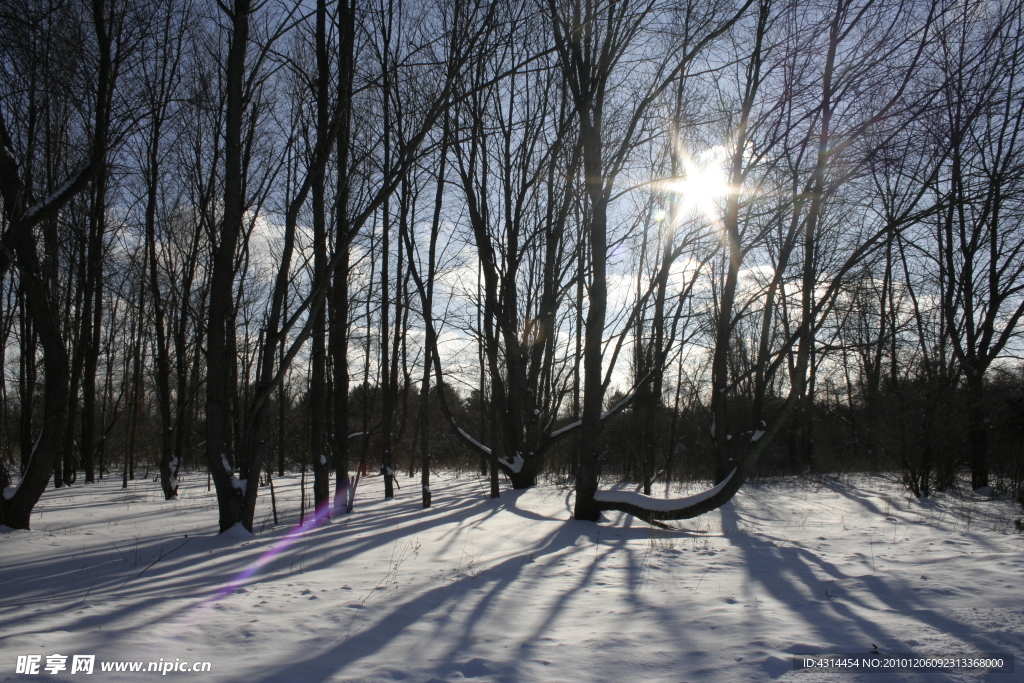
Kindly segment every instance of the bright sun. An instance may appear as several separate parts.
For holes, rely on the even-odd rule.
[[[684,153],[681,156],[683,171],[680,176],[667,181],[662,184],[663,189],[674,195],[674,201],[678,211],[678,219],[683,219],[695,213],[699,214],[714,222],[720,214],[718,201],[729,194],[730,188],[726,180],[724,163],[725,147],[715,146],[701,154],[695,159]]]

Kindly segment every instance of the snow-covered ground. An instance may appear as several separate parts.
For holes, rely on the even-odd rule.
[[[269,489],[260,489],[256,537],[241,533],[216,534],[216,504],[201,475],[186,477],[179,501],[163,502],[154,481],[134,481],[126,492],[116,480],[45,493],[32,518],[33,530],[0,532],[0,681],[152,680],[147,662],[211,662],[211,673],[166,673],[177,680],[260,681],[740,681],[980,680],[980,673],[883,675],[792,671],[793,652],[888,653],[947,656],[1007,652],[1017,655],[1015,673],[990,675],[985,679],[1024,681],[1024,538],[1012,526],[1021,511],[1009,501],[947,495],[919,502],[880,476],[781,482],[745,487],[731,504],[668,533],[614,512],[601,524],[571,521],[572,492],[552,485],[487,500],[485,480],[449,477],[433,483],[434,508],[420,509],[417,484],[407,479],[396,501],[382,501],[380,477],[363,481],[355,511],[310,531],[218,601],[221,590],[278,544],[298,518],[298,480],[295,475],[275,481],[282,525],[271,527]],[[103,662],[143,661],[143,673],[103,673]],[[96,655],[94,675],[71,674],[72,655]],[[38,676],[16,673],[18,655],[41,655]],[[67,655],[66,671],[46,673],[47,655]]]

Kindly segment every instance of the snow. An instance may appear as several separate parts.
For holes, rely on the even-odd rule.
[[[324,454],[320,454],[319,457],[319,462],[321,466],[325,466],[328,464],[326,456]]]
[[[766,431],[759,429],[754,431],[751,437],[751,442],[755,442],[765,435]]]
[[[17,493],[21,485],[22,481],[20,479],[15,485],[4,487],[3,496],[5,500],[12,500]],[[39,447],[44,432],[41,429],[33,446],[27,464],[26,462],[25,471],[27,471],[30,466]]]
[[[33,220],[37,215],[55,202],[70,189],[73,184],[79,180],[84,169],[82,169],[70,176],[58,189],[29,209],[25,214],[26,220]],[[5,146],[5,152],[9,153],[9,149]]]
[[[572,423],[552,432],[550,436],[553,438],[578,427],[582,425],[582,420],[579,420]]]
[[[233,487],[245,494],[247,489],[247,480],[235,478],[232,468],[227,458],[226,453],[221,453],[221,462],[223,467],[229,475]]]
[[[221,542],[230,542],[228,543],[253,541],[256,536],[251,532],[245,529],[241,523],[237,523],[218,536],[217,540]]]
[[[635,394],[631,393],[625,397],[601,415],[600,419],[604,420],[614,415],[625,405],[632,400]],[[579,427],[583,424],[581,419],[557,429],[551,433],[550,438],[553,438]]]
[[[643,509],[654,511],[664,511],[675,510],[691,506],[703,501],[717,494],[725,487],[735,474],[737,468],[733,468],[727,477],[717,485],[710,489],[693,495],[681,498],[657,498],[632,491],[616,490],[600,490],[596,492],[594,498],[599,501],[624,503],[635,505]]]
[[[14,672],[16,655],[96,655],[95,681],[131,681],[149,677],[99,672],[102,661],[211,661],[212,672],[192,679],[206,681],[506,681],[765,682],[977,681],[980,674],[791,674],[794,652],[868,653],[875,644],[880,652],[940,655],[1016,652],[1017,674],[984,676],[985,680],[1019,681],[1024,630],[1024,538],[1013,530],[1021,508],[1005,498],[986,499],[969,491],[919,501],[883,477],[783,479],[745,486],[732,502],[673,531],[659,530],[615,511],[601,524],[572,520],[572,495],[555,485],[509,492],[489,501],[487,478],[432,477],[434,508],[422,509],[418,492],[383,501],[383,477],[364,478],[355,514],[335,516],[274,555],[268,554],[298,524],[300,479],[297,473],[274,479],[278,509],[285,523],[273,528],[269,493],[259,492],[254,536],[238,527],[217,535],[217,505],[202,473],[183,474],[178,501],[164,502],[158,483],[139,478],[122,491],[119,478],[45,492],[32,518],[33,531],[0,530],[4,600],[0,602],[0,681],[36,680]],[[39,680],[75,682],[69,668]],[[668,492],[677,499],[701,490],[697,485]]]
[[[470,435],[464,430],[460,427],[457,427],[459,433],[466,439],[472,443],[479,449],[488,455],[491,455],[491,449],[481,443]]]
[[[525,461],[519,453],[517,452],[513,459],[504,459],[503,461],[510,469],[514,473],[519,473],[525,463]]]

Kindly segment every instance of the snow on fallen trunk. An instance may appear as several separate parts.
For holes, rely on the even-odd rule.
[[[721,506],[733,496],[743,481],[737,475],[738,468],[734,468],[721,482],[711,489],[687,497],[670,499],[655,498],[637,492],[625,491],[597,491],[593,496],[603,510],[616,510],[629,513],[646,520],[664,520],[692,518]]]

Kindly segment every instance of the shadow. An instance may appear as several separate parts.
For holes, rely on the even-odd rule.
[[[378,620],[355,633],[337,639],[313,655],[266,670],[250,680],[272,682],[286,678],[313,681],[335,680],[338,672],[381,653],[411,627],[437,621],[438,629],[449,624],[443,616],[470,599],[475,602],[467,615],[460,616],[458,636],[430,661],[426,674],[437,676],[433,680],[449,680],[456,674],[468,678],[483,677],[487,680],[500,681],[535,680],[520,668],[531,661],[536,647],[576,595],[595,586],[592,579],[607,559],[618,553],[636,554],[626,548],[628,543],[647,538],[649,530],[645,528],[600,526],[592,523],[546,517],[523,509],[519,502],[524,492],[511,495],[502,494],[501,507],[531,521],[556,522],[557,528],[522,548],[522,552],[491,565],[476,574],[466,574],[414,594],[396,603],[387,603],[387,613]],[[502,662],[464,655],[478,643],[477,627],[495,615],[501,601],[521,594],[531,615],[541,614],[537,626],[525,635],[504,644],[511,657]],[[592,549],[595,555],[571,586],[560,591],[554,600],[545,605],[538,604],[540,598],[531,594],[535,585],[562,571],[561,560]]]
[[[200,536],[170,532],[135,536],[135,543],[109,540],[107,546],[38,558],[33,555],[23,561],[4,561],[5,589],[19,600],[0,604],[0,639],[30,634],[55,615],[67,619],[61,630],[88,631],[104,623],[131,620],[136,629],[171,621],[205,603],[281,541],[291,528],[283,524],[261,535],[216,534],[214,523],[212,531]],[[453,525],[458,529],[474,516],[492,517],[502,509],[495,501],[454,495],[442,498],[433,508],[423,509],[419,501],[365,501],[362,514],[343,515],[307,533],[255,575],[238,592],[246,591],[272,577],[276,579],[331,567],[387,543],[394,542],[441,525]],[[162,508],[133,515],[133,524],[174,513],[174,509]],[[83,614],[86,606],[103,606],[102,615]],[[188,603],[170,611],[165,606],[169,599]],[[72,536],[76,525],[62,525],[59,534]],[[43,529],[42,539],[59,535]],[[61,506],[46,509],[51,514]]]
[[[255,670],[244,677],[252,681],[370,679],[525,681],[546,680],[538,671],[557,660],[555,644],[580,646],[589,638],[603,641],[585,645],[596,659],[605,649],[617,657],[638,643],[632,630],[669,645],[655,655],[695,678],[714,680],[721,671],[708,631],[729,619],[742,620],[729,633],[747,633],[746,651],[766,651],[753,674],[776,679],[792,669],[753,611],[720,613],[710,586],[720,560],[697,546],[711,536],[741,556],[741,562],[729,561],[737,587],[778,601],[807,636],[789,651],[867,650],[872,641],[891,652],[910,647],[885,619],[895,611],[923,628],[951,635],[978,652],[1008,650],[1001,638],[935,610],[908,583],[892,575],[855,574],[856,563],[841,563],[804,544],[776,545],[768,534],[729,531],[720,536],[697,530],[657,531],[620,512],[597,524],[570,519],[571,493],[538,489],[502,492],[500,499],[489,499],[479,480],[438,481],[433,508],[423,509],[417,495],[386,501],[366,496],[376,491],[365,487],[354,514],[335,517],[275,556],[219,604],[209,600],[282,540],[291,527],[283,524],[256,536],[215,535],[215,506],[198,504],[206,493],[177,502],[191,510],[209,509],[210,528],[188,538],[154,521],[176,509],[162,505],[139,510],[132,520],[147,520],[146,535],[125,546],[132,530],[120,526],[113,541],[92,539],[88,524],[77,518],[31,537],[40,546],[62,539],[62,552],[28,554],[3,561],[4,589],[19,600],[0,604],[0,645],[8,649],[60,628],[108,648],[143,634],[158,646],[189,634],[234,648],[230,664]],[[327,585],[343,592],[347,567],[363,566],[360,591],[334,593],[332,604],[292,602],[311,589]],[[265,622],[260,636],[274,638],[276,615],[288,620],[288,637],[263,654],[252,650],[244,622]],[[462,562],[471,533],[523,539],[521,545],[492,543],[480,566]],[[297,522],[297,480],[277,479],[278,497],[292,506],[282,519]],[[730,502],[720,510],[722,529],[739,530],[750,518]],[[399,588],[397,565],[419,551],[430,559],[400,578],[407,589]],[[827,597],[831,581],[841,585],[858,581],[864,590]],[[43,513],[73,509],[63,497]],[[256,610],[263,586],[272,605]],[[694,553],[675,547],[692,542]],[[313,622],[307,629],[303,610]]]
[[[938,613],[921,599],[906,581],[896,576],[872,574],[854,575],[845,573],[822,554],[797,545],[780,547],[760,534],[733,532],[726,536],[731,545],[741,550],[750,586],[762,588],[776,600],[788,606],[803,619],[807,639],[802,643],[794,643],[791,652],[868,653],[875,642],[884,652],[913,652],[915,644],[903,642],[893,629],[886,626],[887,614],[897,613],[912,620],[926,631],[933,629],[965,643],[967,648],[977,652],[1007,651],[1006,643],[999,643],[989,633],[969,624]],[[836,596],[830,596],[831,582],[821,580],[814,569],[835,581],[860,582],[872,601],[846,591]],[[721,508],[723,528],[737,530],[742,521],[732,501]],[[751,629],[751,638],[757,637],[757,632]]]

